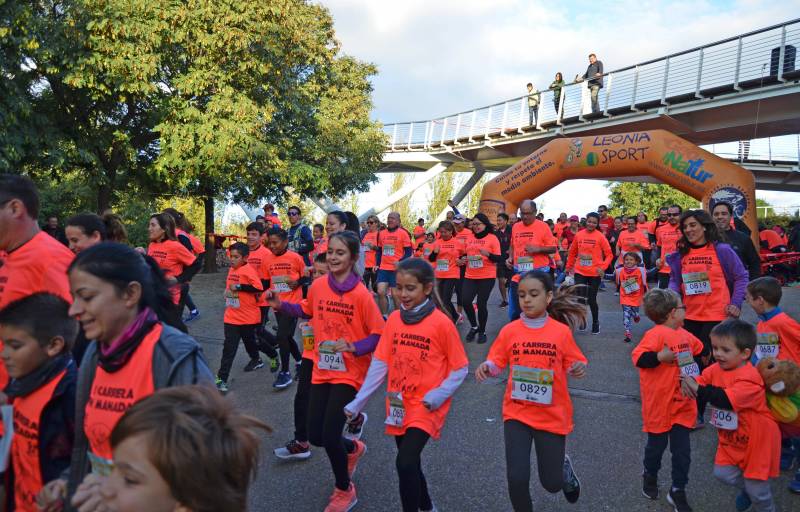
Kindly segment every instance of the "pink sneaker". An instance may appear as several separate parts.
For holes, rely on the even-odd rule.
[[[324,510],[324,512],[349,512],[358,502],[354,484],[351,482],[348,490],[344,491],[334,487],[334,491],[330,498],[328,506]]]
[[[355,472],[358,463],[360,459],[367,451],[367,447],[365,443],[359,440],[352,440],[355,445],[355,449],[353,453],[347,454],[348,472],[351,479]]]

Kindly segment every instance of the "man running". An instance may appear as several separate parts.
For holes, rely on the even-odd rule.
[[[396,287],[395,269],[398,262],[410,257],[412,253],[412,245],[410,237],[407,231],[401,227],[400,213],[392,212],[387,215],[387,229],[378,234],[378,246],[380,250],[376,255],[378,265],[377,282],[378,304],[382,313],[385,317],[389,311],[387,292],[391,290],[394,299]]]

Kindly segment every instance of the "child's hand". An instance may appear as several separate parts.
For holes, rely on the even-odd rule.
[[[277,311],[280,309],[281,303],[280,299],[279,299],[277,294],[271,291],[267,291],[265,297],[269,305]]]
[[[741,312],[740,308],[732,304],[729,304],[726,308],[726,314],[731,317],[735,318],[739,318]]]
[[[687,376],[681,376],[681,390],[683,395],[687,397],[692,399],[696,399],[699,386],[693,377]]]
[[[332,349],[337,352],[355,352],[355,348],[353,344],[348,342],[342,338],[336,341]]]
[[[675,361],[675,357],[674,353],[670,350],[668,346],[665,346],[657,355],[658,360],[660,363],[667,364],[673,363]]]
[[[108,510],[104,503],[104,500],[101,491],[105,484],[107,477],[99,476],[95,474],[89,474],[84,479],[76,491],[72,498],[72,505],[77,508],[79,512],[107,512]]]
[[[491,368],[487,362],[483,362],[477,367],[475,374],[476,380],[479,382],[484,382],[488,378],[492,376]]]
[[[40,490],[36,497],[36,504],[38,509],[43,512],[59,512],[63,509],[64,503],[67,493],[67,481],[63,479],[57,479],[49,482]]]
[[[581,361],[575,361],[571,366],[568,371],[568,375],[569,375],[575,378],[583,378],[586,374],[586,364]]]
[[[231,283],[233,284],[230,284],[229,288],[228,288],[231,292],[236,291],[237,284],[235,283]]]
[[[344,407],[343,410],[347,422],[351,421],[353,418],[357,416],[357,414]]]

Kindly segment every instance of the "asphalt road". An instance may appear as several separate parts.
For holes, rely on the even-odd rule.
[[[651,501],[641,496],[641,462],[646,436],[641,430],[638,375],[629,358],[636,341],[652,325],[646,318],[634,328],[634,343],[623,344],[622,312],[611,288],[600,294],[601,335],[576,333],[577,341],[590,362],[587,378],[570,381],[576,428],[568,438],[567,448],[582,484],[581,500],[570,506],[560,493],[551,495],[539,485],[534,468],[531,489],[535,510],[562,511],[672,511],[665,498],[670,484],[670,455],[665,453],[659,480],[661,495],[658,501]],[[477,384],[472,370],[485,359],[493,337],[507,321],[506,310],[500,310],[497,290],[490,300],[489,341],[486,345],[465,344],[470,361],[470,374],[457,393],[440,440],[428,444],[423,453],[423,466],[434,503],[441,512],[511,511],[506,484],[501,409],[504,380]],[[310,460],[289,463],[275,459],[272,450],[292,438],[292,408],[295,386],[276,393],[271,386],[274,377],[266,367],[248,374],[241,371],[248,358],[241,347],[231,374],[229,395],[242,409],[272,425],[274,432],[263,439],[261,465],[250,494],[252,511],[322,511],[333,488],[333,477],[323,449],[314,448]],[[369,420],[362,438],[369,447],[354,478],[359,500],[354,511],[400,511],[399,491],[394,463],[396,452],[394,441],[383,433],[383,408],[380,390],[367,405]],[[687,495],[695,512],[734,510],[735,490],[719,483],[711,476],[717,436],[712,426],[692,434],[692,462]],[[190,332],[202,344],[213,372],[217,370],[222,347],[224,272],[196,276],[191,291],[202,315],[189,324]],[[786,488],[792,474],[786,471],[772,485],[778,510],[800,510],[800,496],[792,495]],[[800,289],[784,289],[783,310],[800,319]],[[755,315],[746,305],[743,319],[755,322]]]

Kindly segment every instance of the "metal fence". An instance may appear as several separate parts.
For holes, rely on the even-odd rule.
[[[569,83],[563,87],[556,103],[555,91],[546,89],[539,92],[539,107],[536,122],[531,122],[527,95],[476,109],[430,120],[388,124],[384,126],[388,151],[423,151],[444,146],[467,144],[615,115],[706,98],[769,85],[800,77],[800,62],[796,62],[796,50],[800,43],[800,19],[799,19],[606,73],[594,112],[587,81]]]

